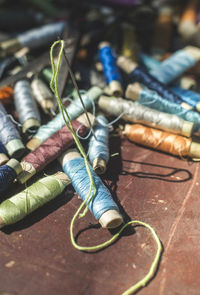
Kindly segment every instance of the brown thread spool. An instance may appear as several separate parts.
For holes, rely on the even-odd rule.
[[[192,158],[200,158],[200,143],[192,142],[192,138],[187,138],[152,128],[137,124],[132,125],[126,124],[125,127],[124,132],[129,139],[134,142],[138,144],[168,153],[181,157],[185,157],[188,156]]]
[[[196,19],[196,13],[198,2],[197,0],[189,0],[185,8],[181,17],[178,29],[179,33],[181,34],[183,38],[188,39],[195,33],[198,31],[197,27],[195,23]]]
[[[13,96],[13,88],[9,86],[5,86],[1,88],[0,91],[0,101],[4,104],[10,103],[11,100]]]

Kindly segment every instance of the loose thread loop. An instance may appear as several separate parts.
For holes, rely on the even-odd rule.
[[[89,176],[90,182],[90,186],[88,195],[82,203],[74,215],[71,221],[70,228],[70,234],[72,245],[77,249],[83,251],[96,251],[104,248],[112,244],[119,236],[126,227],[132,224],[138,224],[147,228],[150,230],[157,244],[157,251],[154,259],[149,271],[145,277],[138,282],[123,293],[123,295],[128,295],[132,294],[142,287],[144,287],[154,275],[157,269],[160,260],[162,249],[162,245],[156,233],[153,228],[149,225],[141,221],[131,221],[127,223],[120,229],[118,233],[114,235],[111,239],[105,242],[98,245],[89,247],[87,246],[80,246],[76,243],[73,232],[73,229],[75,221],[78,216],[82,217],[86,214],[88,206],[86,203],[88,200],[88,205],[96,195],[96,189],[92,175],[87,158],[87,156],[74,130],[69,116],[63,104],[59,95],[58,88],[58,75],[60,67],[62,54],[64,49],[64,40],[60,40],[53,43],[50,50],[50,57],[52,66],[52,70],[53,74],[52,79],[50,83],[50,86],[56,97],[57,98],[59,107],[66,125],[69,129],[73,136],[78,148],[84,159],[87,172]],[[58,43],[60,46],[60,50],[58,56],[57,67],[55,67],[53,56],[53,52],[54,48]],[[81,215],[80,213],[85,205],[86,208]],[[67,116],[69,123],[67,121],[65,116]],[[91,197],[92,190],[93,193]]]

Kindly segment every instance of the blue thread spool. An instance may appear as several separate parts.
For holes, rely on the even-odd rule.
[[[34,150],[36,148],[43,142],[60,129],[65,125],[63,118],[61,113],[60,113],[56,116],[50,121],[45,125],[42,125],[32,139],[28,142],[27,146],[30,150]],[[91,87],[87,92],[87,93],[82,95],[82,97],[84,104],[86,108],[87,109],[92,106],[92,102],[96,100],[102,93],[102,90],[98,87]],[[77,98],[66,108],[69,115],[71,119],[72,120],[78,117],[84,110],[81,103],[79,98]]]
[[[99,46],[99,57],[104,69],[104,75],[109,86],[110,91],[111,95],[117,96],[121,96],[123,94],[122,85],[121,87],[122,82],[122,78],[116,62],[116,58],[114,53],[109,43],[107,42],[101,42]]]
[[[106,165],[109,159],[109,149],[108,145],[109,133],[108,123],[107,119],[103,116],[97,116],[96,118],[98,123],[96,127],[95,126],[94,131],[96,138],[92,135],[89,142],[89,151],[88,153],[90,161],[92,164],[94,170],[97,174],[101,174],[105,173],[106,169]]]
[[[160,111],[167,113],[175,114],[181,118],[187,121],[192,122],[194,123],[194,127],[193,131],[199,133],[200,131],[200,115],[196,112],[182,108],[181,106],[175,103],[173,103],[164,99],[155,92],[151,91],[147,89],[138,88],[138,85],[129,85],[126,91],[126,97],[129,98],[136,100],[141,104]]]
[[[5,147],[8,152],[9,156],[16,158],[20,157],[24,152],[25,148],[21,140],[20,134],[11,120],[5,109],[1,103],[0,104],[0,123],[1,121],[0,128],[0,139],[2,143]]]
[[[150,56],[146,54],[142,53],[140,53],[139,56],[140,63],[144,66],[145,66],[148,71],[149,71],[156,69],[159,65],[160,67],[160,62],[154,58],[153,58]]]
[[[0,52],[1,56],[4,56],[14,52],[24,47],[27,47],[31,49],[37,48],[43,46],[52,42],[58,38],[62,33],[66,25],[66,23],[62,21],[62,22],[53,23],[41,26],[41,27],[26,31],[26,32],[20,34],[15,38],[4,41],[0,43]]]
[[[160,64],[161,65],[151,71],[151,75],[155,77],[156,79],[165,84],[169,84],[170,83],[177,78],[182,74],[188,69],[195,65],[196,63],[200,58],[200,49],[192,46],[188,46],[176,52],[171,56]]]
[[[22,125],[22,129],[23,133],[27,133],[31,134],[35,133],[38,128],[40,125],[40,116],[38,108],[34,98],[32,94],[30,83],[26,80],[20,80],[15,84],[14,89],[14,101],[15,105],[19,118],[19,120]]]
[[[6,163],[9,159],[7,156],[7,152],[4,146],[0,140],[0,165],[2,165]]]
[[[100,224],[105,228],[114,228],[120,225],[123,221],[122,217],[119,212],[119,208],[113,200],[111,195],[109,191],[103,183],[99,177],[93,170],[90,166],[90,170],[97,190],[96,194],[94,198],[91,202],[86,201],[89,209],[97,220],[99,220]],[[90,180],[85,166],[85,162],[76,149],[71,149],[64,154],[60,160],[62,163],[63,169],[66,174],[70,179],[74,188],[79,196],[80,196],[82,200],[86,199],[88,195],[90,186]]]
[[[2,192],[9,188],[13,183],[17,175],[22,172],[22,168],[20,164],[17,160],[13,159],[11,159],[5,164],[7,165],[0,166],[0,192]]]
[[[164,98],[172,102],[177,103],[182,103],[182,101],[180,97],[175,94],[175,93],[162,83],[159,81],[153,76],[146,71],[141,68],[135,63],[123,56],[120,56],[117,61],[119,66],[133,79],[133,82],[138,82],[143,84],[147,87],[155,91]]]

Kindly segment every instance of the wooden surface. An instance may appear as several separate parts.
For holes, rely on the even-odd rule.
[[[106,249],[93,254],[77,251],[71,244],[69,234],[70,221],[81,202],[73,192],[72,186],[68,188],[63,194],[16,225],[5,228],[0,234],[0,291],[18,295],[53,295],[57,294],[62,295],[70,294],[77,295],[100,295],[120,294],[146,274],[152,262],[156,249],[155,243],[147,229],[140,227],[127,229],[118,241]],[[119,206],[125,220],[136,219],[149,223],[155,229],[163,244],[164,250],[157,275],[146,287],[140,290],[137,294],[146,295],[158,294],[163,295],[194,295],[199,294],[200,284],[199,278],[200,260],[199,243],[200,221],[199,213],[200,207],[200,177],[199,164],[185,161],[165,154],[140,147],[123,139],[116,137],[111,139],[111,154],[120,153],[111,158],[110,165],[104,180],[113,192],[113,196]],[[101,228],[89,212],[83,220],[79,219],[76,223],[75,231],[79,245],[94,245],[109,239],[115,231],[109,231]],[[51,166],[48,171],[55,172],[55,167]],[[20,189],[14,185],[13,190]]]

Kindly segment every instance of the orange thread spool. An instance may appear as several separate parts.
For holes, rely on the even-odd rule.
[[[137,124],[131,125],[127,124],[126,126],[125,124],[125,133],[130,140],[134,142],[154,149],[166,152],[171,154],[180,156],[181,157],[186,156],[190,154],[190,149],[192,142],[191,138],[187,138],[166,132],[162,131],[152,128],[146,127],[142,125]]]
[[[9,86],[5,86],[1,88],[0,91],[0,102],[4,104],[5,104],[9,103],[12,98],[13,94],[13,88]]]

